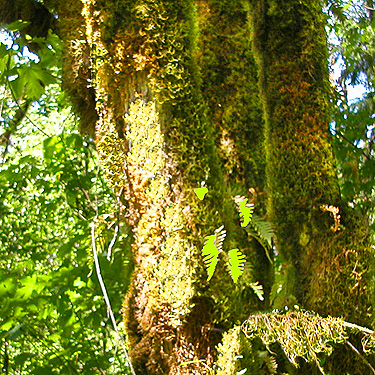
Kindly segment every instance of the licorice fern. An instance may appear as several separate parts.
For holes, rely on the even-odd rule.
[[[271,225],[266,221],[257,215],[253,215],[254,207],[254,203],[248,203],[248,199],[240,195],[236,195],[233,199],[237,205],[240,216],[240,222],[242,227],[246,228],[250,236],[254,237],[263,246],[270,261],[272,264],[272,258],[270,254],[272,253],[272,239],[273,233]],[[215,234],[206,236],[202,252],[203,261],[206,268],[208,276],[207,281],[210,281],[215,271],[219,259],[218,257],[223,247],[223,242],[226,236],[226,232],[223,225],[215,230]],[[238,249],[233,249],[228,252],[229,259],[228,264],[229,273],[236,284],[239,278],[243,274],[246,260],[245,255]],[[256,282],[249,285],[260,300],[263,300],[263,287]],[[199,199],[203,200],[208,191],[203,182],[201,188],[193,189]]]
[[[221,251],[223,246],[223,242],[226,236],[226,232],[223,225],[215,230],[215,235],[210,235],[205,237],[205,242],[202,251],[203,261],[206,267],[208,275],[208,282],[212,277],[216,268],[218,261],[218,256]]]
[[[233,198],[237,205],[239,210],[241,222],[241,226],[243,227],[247,227],[251,221],[254,210],[254,204],[251,203],[247,203],[248,198],[238,195]]]
[[[271,223],[267,221],[263,218],[259,216],[254,214],[250,225],[245,229],[252,238],[256,239],[263,248],[270,263],[273,263],[273,257],[272,253],[273,245],[272,240],[273,242],[274,232]]]
[[[237,284],[238,279],[242,274],[244,269],[244,265],[246,261],[246,258],[244,254],[238,249],[233,249],[228,252],[229,257],[229,261],[228,264],[229,268],[229,272],[235,284],[236,282]]]

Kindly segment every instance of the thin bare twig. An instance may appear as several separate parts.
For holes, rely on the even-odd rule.
[[[115,232],[113,237],[108,247],[107,254],[107,260],[110,261],[111,261],[112,249],[114,245],[116,242],[118,236],[119,228],[119,224],[117,224],[115,228]]]
[[[345,327],[358,330],[367,334],[374,334],[374,331],[372,330],[358,325],[344,321],[343,324]]]
[[[100,266],[96,250],[95,235],[95,224],[91,222],[91,231],[92,247],[96,271],[103,295],[111,320],[112,324],[121,344],[132,374],[132,375],[136,375],[136,374],[132,365],[127,351],[119,332],[119,330],[113,313],[108,295],[106,289],[101,273]]]
[[[358,350],[355,346],[348,341],[346,341],[346,344],[359,356],[368,367],[372,370],[373,374],[375,374],[375,370],[369,362],[364,357]]]

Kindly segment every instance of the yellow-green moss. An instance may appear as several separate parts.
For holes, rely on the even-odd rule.
[[[218,347],[218,358],[215,364],[216,368],[215,375],[234,375],[242,370],[247,369],[246,374],[260,374],[259,363],[254,355],[251,343],[244,335],[240,326],[236,326],[223,335],[222,343]]]
[[[96,130],[98,152],[108,179],[120,201],[124,203],[124,216],[133,227],[133,255],[135,265],[131,288],[124,306],[125,317],[134,365],[143,373],[205,373],[202,366],[179,366],[177,362],[209,355],[212,360],[218,338],[210,339],[200,334],[202,327],[220,322],[229,325],[245,316],[246,305],[250,306],[251,298],[242,302],[241,296],[244,288],[234,288],[222,261],[211,283],[207,284],[201,254],[204,238],[223,224],[228,232],[226,246],[244,248],[247,242],[245,233],[241,229],[234,204],[225,188],[219,160],[214,143],[214,132],[206,115],[206,109],[200,93],[199,78],[194,58],[196,46],[197,24],[195,6],[192,1],[181,2],[144,0],[136,3],[132,1],[114,1],[107,3],[98,1],[84,0],[83,14],[87,24],[87,38],[91,46],[92,68],[99,119]],[[211,193],[203,202],[197,198],[193,189],[204,181]],[[220,304],[214,304],[215,297]]]
[[[59,36],[63,42],[63,65],[62,69],[63,75],[63,80],[62,84],[63,88],[68,94],[73,106],[75,114],[79,116],[81,132],[86,135],[94,136],[95,132],[95,125],[98,118],[95,108],[95,94],[94,89],[91,84],[91,73],[90,48],[86,38],[86,32],[82,15],[82,2],[79,0],[68,0],[63,2],[54,0],[49,0],[48,4],[59,16],[57,22],[57,31]]]
[[[318,360],[317,354],[323,352],[329,355],[333,352],[333,344],[346,342],[347,336],[342,319],[332,317],[324,318],[317,315],[312,316],[309,312],[293,312],[285,315],[271,314],[266,314],[252,315],[244,323],[242,328],[248,339],[252,340],[258,336],[267,347],[273,343],[278,342],[291,363],[298,367],[297,357],[303,358],[308,362],[314,362]]]

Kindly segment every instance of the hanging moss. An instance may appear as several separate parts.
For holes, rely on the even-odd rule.
[[[323,374],[325,370],[320,366],[318,354],[323,353],[331,355],[335,344],[342,343],[346,341],[348,337],[342,320],[330,317],[324,318],[316,315],[312,315],[308,312],[295,312],[284,315],[272,314],[262,314],[250,316],[246,322],[242,325],[242,329],[246,336],[250,340],[259,337],[267,347],[274,343],[279,343],[285,354],[293,365],[297,367],[300,365],[297,360],[298,356],[308,362],[313,362],[317,364]]]

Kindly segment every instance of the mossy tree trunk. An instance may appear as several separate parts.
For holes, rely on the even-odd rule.
[[[86,82],[72,81],[72,95],[86,93],[88,83],[94,88],[97,119],[95,127],[97,149],[109,182],[123,207],[123,218],[132,226],[134,269],[132,283],[124,304],[125,318],[132,362],[138,374],[205,374],[213,364],[222,333],[247,317],[249,312],[259,307],[259,301],[247,283],[254,280],[250,274],[244,276],[238,284],[234,285],[227,271],[227,254],[222,253],[213,278],[208,282],[201,255],[205,237],[223,224],[227,232],[223,250],[238,248],[247,255],[251,252],[247,235],[241,227],[235,205],[229,193],[216,144],[216,128],[202,91],[202,79],[199,67],[198,37],[201,20],[198,15],[200,10],[195,1],[111,1],[72,0],[67,4],[55,2],[60,19],[60,32],[67,46],[89,46],[91,63],[91,75],[81,76]],[[85,58],[83,47],[66,55],[66,76],[75,72]],[[193,191],[204,183],[208,190],[206,198],[201,202]],[[244,135],[239,133],[237,143],[244,154]],[[69,22],[81,23],[73,30],[69,28]],[[242,24],[246,20],[242,12]],[[85,36],[79,35],[84,28]],[[82,43],[77,45],[77,36]]]
[[[200,70],[202,82],[202,95],[208,107],[208,114],[215,131],[215,141],[222,166],[225,182],[233,195],[248,196],[255,205],[255,213],[264,216],[266,209],[267,195],[265,191],[265,160],[264,125],[261,100],[259,94],[257,68],[254,60],[248,24],[248,13],[241,0],[206,0],[197,2],[199,26],[197,61]],[[259,308],[267,309],[269,305],[270,290],[273,282],[273,266],[268,259],[262,246],[252,239],[250,254],[254,277],[262,284],[265,292],[265,302]]]
[[[323,3],[319,0],[287,0],[282,2],[273,0],[252,0],[248,2],[254,50],[260,74],[260,84],[266,124],[267,190],[269,194],[269,214],[276,230],[277,248],[282,259],[282,276],[284,280],[284,291],[277,307],[298,305],[321,314],[339,316],[362,325],[371,325],[373,296],[372,273],[373,254],[365,224],[341,201],[329,132],[330,118],[330,87],[328,77],[325,26],[325,16],[322,11]],[[351,355],[346,354],[336,359],[330,371],[335,374],[342,373],[358,374],[369,369],[360,368]]]
[[[267,178],[269,195],[269,209],[277,234],[277,246],[285,262],[284,268],[287,275],[287,295],[306,308],[325,314],[340,315],[363,324],[368,323],[369,310],[371,306],[368,271],[373,256],[364,226],[352,219],[353,214],[341,204],[334,158],[331,145],[329,129],[330,119],[330,87],[328,77],[326,39],[324,30],[325,22],[321,0],[289,0],[281,3],[271,0],[259,1],[250,1],[250,13],[254,36],[253,43],[259,67],[261,88],[266,124]],[[338,214],[334,213],[336,207]]]

